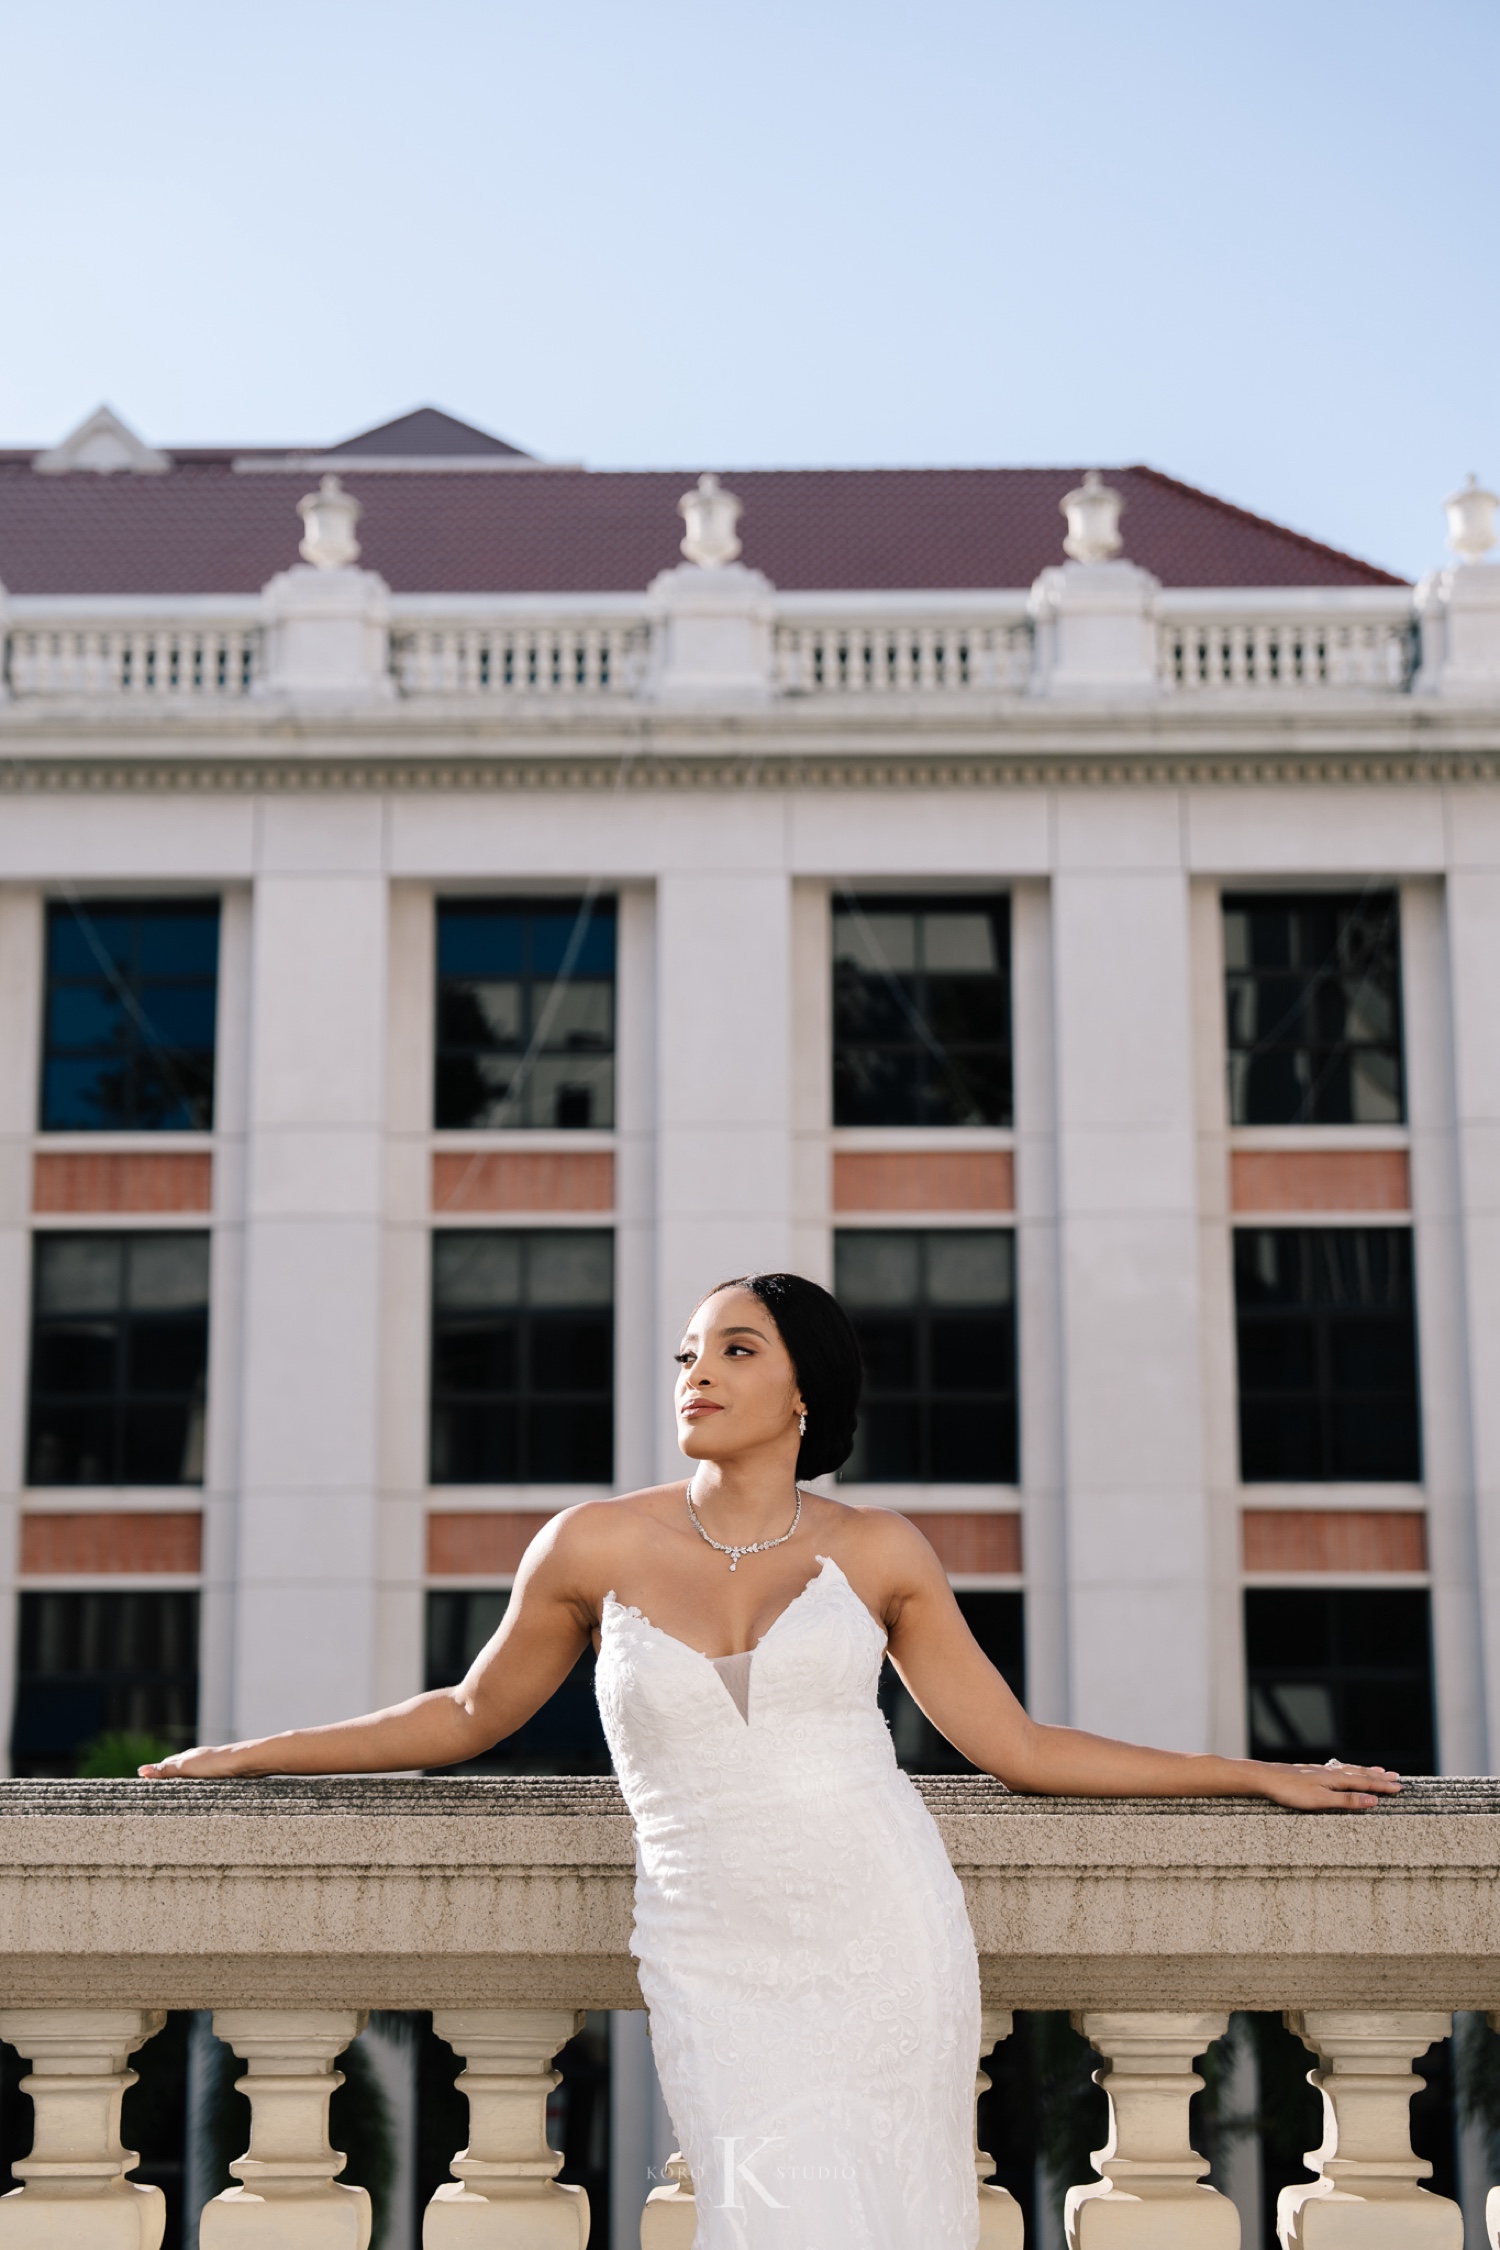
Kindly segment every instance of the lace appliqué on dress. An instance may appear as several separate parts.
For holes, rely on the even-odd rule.
[[[697,2250],[972,2250],[978,2231],[971,2106],[980,2027],[977,1964],[963,1897],[934,1824],[896,1760],[875,1696],[886,1638],[835,1562],[828,1557],[743,1661],[749,1689],[745,1713],[713,1660],[657,1628],[637,1609],[606,1596],[595,1685],[607,1737],[636,1830],[636,1915],[632,1941],[651,2018],[657,2070],[697,2188]]]

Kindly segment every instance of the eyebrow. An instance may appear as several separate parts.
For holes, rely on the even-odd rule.
[[[767,1340],[763,1332],[749,1325],[727,1327],[717,1332],[721,1336],[732,1336],[749,1335],[763,1341]],[[683,1338],[684,1343],[690,1340],[693,1332],[689,1331],[688,1335]]]

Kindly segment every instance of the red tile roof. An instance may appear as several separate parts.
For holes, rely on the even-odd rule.
[[[677,501],[698,471],[620,472],[547,467],[517,455],[515,468],[360,471],[352,454],[340,473],[362,503],[362,561],[402,593],[639,591],[679,558]],[[309,469],[260,466],[274,457],[183,448],[165,475],[35,474],[30,453],[0,453],[0,582],[16,594],[205,594],[253,591],[298,559],[297,500],[318,481]],[[785,590],[1021,589],[1063,556],[1060,497],[1082,479],[1080,469],[720,470],[743,504],[744,559]],[[1403,580],[1143,466],[1103,471],[1124,496],[1124,553],[1172,587],[1395,586]],[[398,422],[377,435],[395,447],[409,441]]]

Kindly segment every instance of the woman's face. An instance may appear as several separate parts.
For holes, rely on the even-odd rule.
[[[799,1441],[798,1418],[803,1404],[792,1360],[769,1313],[756,1295],[735,1287],[714,1294],[695,1310],[678,1353],[679,1373],[675,1388],[678,1444],[688,1459],[726,1461],[759,1450],[790,1446],[793,1466]]]

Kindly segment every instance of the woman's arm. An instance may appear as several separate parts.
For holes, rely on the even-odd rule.
[[[1093,1796],[1261,1796],[1297,1810],[1366,1810],[1401,1787],[1398,1778],[1381,1767],[1301,1766],[1150,1749],[1031,1719],[970,1634],[933,1549],[902,1519],[892,1518],[888,1558],[901,1582],[889,1622],[889,1653],[901,1677],[927,1717],[969,1762],[1023,1793]]]
[[[589,1640],[589,1623],[566,1559],[557,1554],[559,1517],[543,1528],[523,1558],[502,1624],[458,1686],[419,1695],[393,1707],[346,1721],[218,1747],[201,1746],[139,1769],[145,1779],[293,1774],[370,1773],[458,1763],[478,1755],[522,1726],[562,1683]]]

